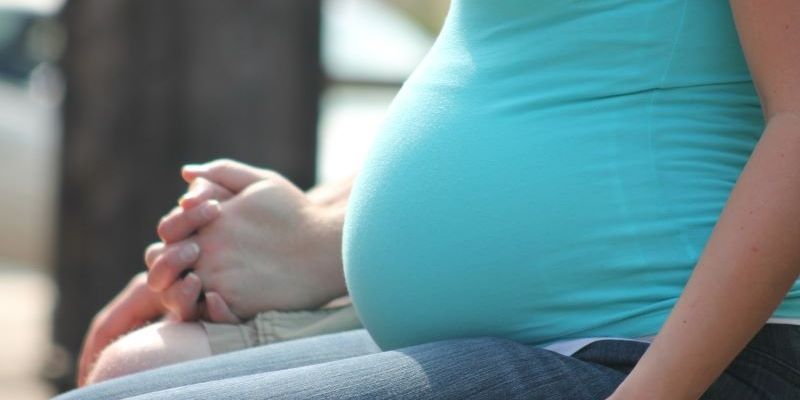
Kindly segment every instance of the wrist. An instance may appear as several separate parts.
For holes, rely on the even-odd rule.
[[[354,176],[352,176],[341,180],[318,185],[310,189],[305,193],[308,200],[313,204],[319,206],[328,206],[341,207],[346,205],[354,179]]]
[[[308,263],[309,273],[320,295],[321,302],[325,303],[347,294],[344,278],[342,255],[342,236],[345,212],[345,207],[327,206],[317,206],[313,212],[312,225],[309,229],[315,234],[311,235],[314,239],[308,249],[315,249],[310,253],[311,259]]]

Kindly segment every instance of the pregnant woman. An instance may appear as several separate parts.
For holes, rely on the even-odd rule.
[[[362,398],[713,399],[800,399],[800,186],[800,5],[796,0],[753,1],[739,0],[597,0],[572,2],[453,0],[446,23],[433,49],[402,88],[349,197],[342,242],[346,286],[366,329],[267,346],[159,369],[95,385],[66,396],[101,398],[138,395],[142,398]]]

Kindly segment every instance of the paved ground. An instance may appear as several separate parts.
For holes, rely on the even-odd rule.
[[[26,89],[0,81],[0,194],[0,260],[15,260],[17,264],[35,266],[49,265],[49,252],[44,249],[50,249],[56,182],[57,148],[59,141],[57,125],[57,109],[39,100]]]
[[[54,291],[50,280],[42,273],[27,267],[14,266],[0,262],[0,302],[4,309],[0,314],[0,399],[20,399],[33,400],[50,398],[54,393],[51,388],[38,379],[49,345],[51,311],[54,300]]]
[[[0,298],[3,310],[0,314],[0,399],[46,399],[53,395],[53,391],[38,378],[49,347],[51,309],[55,300],[54,290],[47,274],[50,256],[53,207],[55,188],[55,150],[57,145],[56,110],[26,89],[0,82],[0,194]]]

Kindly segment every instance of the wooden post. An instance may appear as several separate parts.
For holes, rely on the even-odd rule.
[[[319,60],[320,0],[69,0],[61,16],[69,39],[62,65],[68,88],[63,110],[62,188],[60,200],[56,272],[59,294],[54,326],[54,341],[76,357],[91,317],[116,294],[135,273],[145,268],[142,259],[144,246],[157,239],[154,229],[159,217],[169,211],[185,187],[178,175],[181,164],[229,157],[280,171],[305,188],[313,183],[315,170],[317,103],[322,80]],[[71,387],[75,371],[56,379],[61,391]]]

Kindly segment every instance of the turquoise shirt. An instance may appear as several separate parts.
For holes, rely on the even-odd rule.
[[[678,299],[726,201],[764,126],[760,105],[744,59],[727,0],[590,0],[580,1],[510,0],[454,0],[444,27],[433,48],[397,96],[353,190],[345,224],[343,251],[347,284],[361,320],[382,348],[395,348],[439,339],[489,335],[541,346],[562,339],[602,336],[637,337],[656,334]],[[774,317],[800,318],[800,286],[796,283]]]

